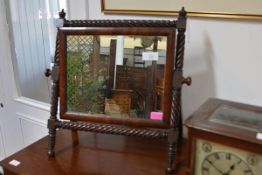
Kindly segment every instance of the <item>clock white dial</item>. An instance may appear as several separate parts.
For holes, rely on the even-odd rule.
[[[196,143],[195,162],[195,166],[194,175],[261,175],[262,169],[262,155],[260,155],[246,151],[235,148],[228,146],[207,141],[199,139],[197,139]]]
[[[202,162],[201,169],[202,169],[201,172],[202,175],[253,175],[253,173],[251,169],[247,163],[236,155],[229,152],[215,152],[206,156]]]

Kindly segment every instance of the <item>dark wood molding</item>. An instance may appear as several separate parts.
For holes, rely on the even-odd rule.
[[[57,121],[56,121],[55,124],[56,128],[69,129],[83,131],[88,131],[98,133],[112,134],[116,135],[133,136],[140,137],[156,139],[165,138],[168,136],[167,130],[155,129],[147,129],[131,127],[119,125],[103,124],[98,123],[80,122]]]
[[[105,123],[118,124],[137,127],[162,128],[169,128],[170,124],[170,110],[172,98],[172,89],[173,71],[175,54],[175,50],[176,28],[168,28],[164,27],[148,28],[150,27],[136,28],[122,27],[116,28],[112,27],[106,28],[102,27],[98,28],[87,28],[65,27],[61,27],[58,32],[60,48],[59,49],[59,81],[60,111],[60,117],[67,120]],[[80,115],[76,113],[68,112],[66,108],[67,107],[66,100],[66,61],[66,37],[69,35],[147,35],[166,36],[168,41],[167,42],[167,47],[166,62],[164,72],[163,105],[163,121],[155,121],[143,119],[124,119],[108,117],[109,116],[101,117],[96,117],[89,114],[82,114]],[[184,59],[180,55],[179,59]],[[181,81],[179,87],[181,87],[182,83]]]
[[[64,27],[172,27],[176,28],[177,26],[177,21],[159,20],[65,20],[64,23]]]

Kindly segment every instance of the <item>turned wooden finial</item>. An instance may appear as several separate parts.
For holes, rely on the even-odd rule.
[[[186,17],[187,15],[187,13],[184,7],[183,6],[179,12],[179,17]]]
[[[65,14],[64,9],[62,9],[60,13],[59,11],[59,18],[64,19],[65,19],[66,13]]]
[[[65,18],[66,14],[63,8],[60,13],[59,11],[59,17],[60,18],[56,19],[56,27],[59,28],[64,26],[64,22],[67,20]]]
[[[184,7],[182,7],[182,8],[179,12],[178,21],[177,22],[177,26],[178,30],[180,30],[185,31],[186,27],[187,13]]]

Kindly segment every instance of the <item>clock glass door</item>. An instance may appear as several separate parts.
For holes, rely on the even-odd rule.
[[[260,175],[262,171],[262,155],[260,155],[231,147],[204,140],[199,139],[196,141],[195,164],[195,175]]]
[[[262,124],[262,113],[249,110],[240,109],[235,107],[233,107],[226,105],[222,105],[215,110],[215,111],[209,118],[210,121],[216,123],[224,125],[250,131],[260,132],[260,131]]]

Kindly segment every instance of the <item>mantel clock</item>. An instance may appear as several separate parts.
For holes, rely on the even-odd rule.
[[[262,108],[238,103],[215,99],[210,99],[197,110],[185,123],[188,128],[188,165],[187,169],[188,175],[261,175],[262,171],[262,141],[260,137],[260,133],[262,128]]]

